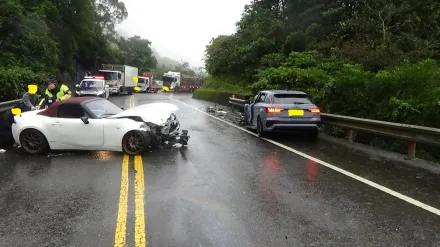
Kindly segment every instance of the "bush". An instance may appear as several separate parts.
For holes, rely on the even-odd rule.
[[[23,93],[27,92],[27,85],[32,84],[36,84],[40,86],[39,88],[42,92],[42,87],[44,80],[47,79],[47,75],[40,73],[36,73],[26,68],[22,68],[15,67],[7,69],[0,68],[0,102],[12,100],[19,98],[21,98]]]

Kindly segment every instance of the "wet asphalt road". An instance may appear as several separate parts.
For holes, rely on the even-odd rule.
[[[188,129],[191,136],[189,147],[159,150],[142,156],[145,191],[143,200],[147,246],[440,246],[440,217],[358,181],[251,135],[212,118],[169,98],[169,93],[158,94],[138,94],[134,96],[135,105],[158,101],[175,103],[180,109],[178,114],[182,127]],[[55,152],[42,156],[28,156],[20,151],[9,149],[0,156],[0,246],[114,246],[121,186],[122,154],[111,152]],[[440,176],[350,148],[320,139],[316,142],[306,142],[294,137],[275,139],[291,147],[434,207],[440,208]],[[126,230],[126,246],[135,246],[136,195],[134,158],[130,157],[128,167],[128,184]],[[172,97],[202,110],[210,104],[192,99],[189,94],[176,94]],[[130,96],[115,96],[110,100],[127,109],[130,105]]]

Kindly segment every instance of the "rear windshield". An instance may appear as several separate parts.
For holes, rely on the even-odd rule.
[[[274,104],[311,104],[312,102],[308,99],[307,95],[303,94],[275,94],[274,97]]]

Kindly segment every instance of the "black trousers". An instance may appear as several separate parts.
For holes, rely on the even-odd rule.
[[[12,135],[11,127],[13,123],[13,114],[9,111],[7,111],[0,115],[0,146],[12,145],[14,142]]]

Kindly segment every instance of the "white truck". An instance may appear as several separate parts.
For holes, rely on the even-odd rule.
[[[178,72],[169,71],[169,72],[163,74],[163,87],[164,91],[168,91],[170,90],[176,92],[193,92],[199,88],[200,88],[203,83],[203,79],[196,76],[191,76],[183,74],[182,73]]]
[[[181,78],[181,74],[180,72],[176,72],[170,71],[163,74],[163,89],[164,91],[168,91],[172,90],[173,91],[180,86]]]
[[[103,64],[101,70],[99,70],[99,76],[103,76],[105,79],[105,83],[109,86],[109,90],[111,94],[116,94],[121,95],[119,94],[125,93],[132,94],[135,90],[133,89],[137,86],[137,82],[133,80],[138,77],[138,68],[126,65]]]
[[[138,84],[139,88],[140,86],[140,91],[138,92],[147,93],[149,92],[156,93],[162,88],[162,86],[158,84],[158,81],[153,80],[153,75],[148,73],[143,73],[142,76],[138,76],[139,79]]]

